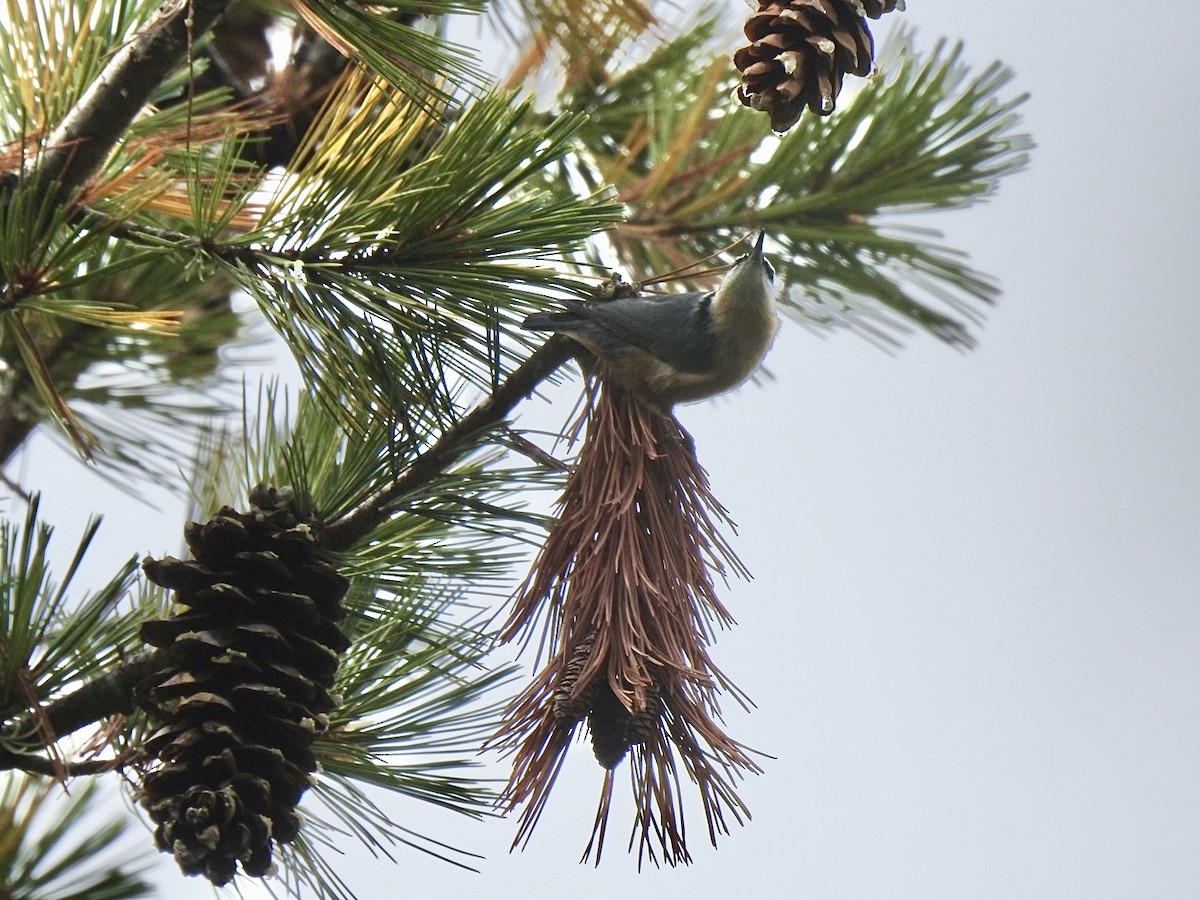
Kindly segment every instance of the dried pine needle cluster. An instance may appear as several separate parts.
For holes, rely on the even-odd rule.
[[[794,126],[805,108],[822,117],[833,112],[845,75],[867,76],[873,69],[874,42],[866,20],[875,19],[895,9],[904,9],[903,0],[785,0],[781,2],[758,1],[758,10],[748,18],[743,32],[752,43],[736,51],[733,61],[744,79],[736,95],[741,104],[768,112],[773,130],[783,132]]]
[[[673,865],[690,861],[684,833],[680,779],[684,774],[697,785],[712,841],[749,815],[734,786],[746,773],[760,770],[744,748],[723,733],[716,702],[723,691],[745,701],[712,662],[708,652],[713,627],[733,623],[716,593],[712,574],[746,573],[716,527],[729,519],[711,493],[688,436],[676,420],[616,388],[605,386],[592,393],[585,442],[560,502],[561,513],[517,599],[502,636],[506,640],[529,638],[541,621],[543,646],[549,646],[549,661],[509,709],[494,743],[514,753],[513,771],[501,802],[506,810],[522,809],[514,845],[528,843],[580,722],[587,722],[594,754],[606,772],[592,836],[583,857],[601,857],[616,765],[629,756],[636,812],[632,838],[641,859]]]

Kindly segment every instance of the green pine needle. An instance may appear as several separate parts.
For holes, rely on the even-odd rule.
[[[1031,141],[1015,131],[1023,96],[1004,96],[1013,73],[997,62],[972,77],[958,47],[948,50],[943,41],[922,55],[903,31],[881,57],[879,76],[848,87],[836,113],[828,118],[806,116],[782,138],[771,134],[764,116],[729,101],[735,79],[725,59],[707,49],[714,22],[707,21],[656,48],[644,62],[611,74],[601,91],[587,86],[564,95],[562,103],[589,111],[578,153],[569,159],[577,183],[614,183],[629,210],[629,223],[613,232],[614,265],[634,281],[713,254],[761,226],[768,230],[773,262],[789,289],[781,298],[785,310],[816,329],[846,327],[888,347],[914,325],[953,345],[970,346],[975,340],[970,331],[999,292],[994,280],[970,269],[960,253],[936,244],[937,233],[910,225],[912,213],[966,206],[993,193],[1000,179],[1023,169]]]
[[[70,796],[49,779],[0,772],[0,896],[44,900],[121,900],[152,895],[153,887],[141,877],[150,865],[150,852],[131,852],[121,839],[125,835],[128,822],[123,817],[98,819],[101,799],[95,781],[73,786]]]
[[[498,358],[496,347],[529,342],[517,326],[524,314],[551,297],[582,293],[583,286],[566,280],[556,259],[617,220],[620,208],[604,200],[575,197],[561,185],[553,189],[534,177],[568,153],[577,119],[563,117],[542,126],[531,120],[528,103],[499,92],[474,101],[427,146],[415,139],[437,125],[425,110],[372,86],[365,96],[352,85],[347,95],[361,98],[359,126],[331,114],[326,138],[314,138],[315,152],[266,206],[262,227],[238,241],[263,246],[249,263],[224,264],[288,341],[309,387],[330,402],[329,386],[367,406],[425,408],[447,420],[462,379],[486,390],[511,368],[513,360]],[[349,410],[343,421],[354,428],[357,410]]]
[[[22,528],[0,521],[0,645],[6,649],[0,657],[0,720],[29,709],[32,697],[43,706],[89,674],[115,664],[135,645],[139,612],[131,608],[121,611],[120,606],[129,594],[137,562],[130,558],[100,590],[72,595],[73,579],[101,524],[97,517],[89,522],[61,581],[53,579],[47,559],[53,528],[39,520],[39,503],[36,495],[31,499]],[[30,734],[13,739],[19,745],[22,737],[30,740],[29,748],[8,742],[6,749],[16,752],[42,747],[41,737]]]
[[[442,102],[449,98],[442,79],[447,77],[452,83],[479,86],[486,80],[470,48],[456,45],[435,34],[351,4],[331,2],[327,0],[305,0],[300,11],[310,25],[332,43],[341,43],[349,54],[421,104]],[[428,4],[401,0],[394,0],[386,5],[403,19],[445,12],[476,13],[481,4],[468,2]]]

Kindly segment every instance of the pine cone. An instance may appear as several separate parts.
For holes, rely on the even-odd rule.
[[[594,689],[595,699],[588,717],[593,752],[598,762],[606,769],[614,769],[631,747],[643,743],[652,736],[663,711],[661,692],[657,684],[653,682],[647,687],[641,709],[631,713],[622,703],[605,680],[598,676],[596,680],[597,684],[589,685],[589,689]]]
[[[592,676],[585,686],[579,687],[579,677],[595,651],[596,635],[594,631],[580,641],[569,654],[552,696],[552,709],[555,721],[565,730],[573,728],[580,720],[587,719],[594,754],[598,762],[607,769],[613,769],[633,745],[644,743],[653,735],[663,711],[662,692],[653,674],[649,683],[640,691],[632,691],[636,711],[631,712],[614,692],[604,671]]]
[[[902,0],[786,0],[779,2],[759,0],[757,12],[748,17],[743,33],[753,42],[734,53],[734,63],[744,79],[736,93],[741,104],[768,112],[773,130],[784,132],[797,122],[805,107],[821,116],[833,112],[845,74],[864,76],[872,71],[874,42],[866,21],[903,6]]]
[[[641,709],[631,714],[627,726],[627,734],[631,745],[643,744],[653,736],[663,712],[663,707],[661,691],[657,682],[651,682],[646,689],[644,703]]]
[[[259,486],[250,494],[251,510],[245,514],[223,507],[207,524],[189,523],[184,532],[193,559],[146,559],[142,566],[150,581],[175,591],[175,601],[186,609],[169,618],[143,623],[142,640],[157,648],[171,648],[170,663],[139,685],[140,697],[166,720],[145,744],[158,763],[143,778],[139,798],[156,825],[155,840],[160,850],[172,853],[185,874],[203,874],[217,886],[231,881],[239,864],[246,875],[261,876],[271,870],[272,842],[294,840],[301,824],[295,809],[317,764],[310,747],[335,703],[330,694],[339,656],[350,643],[336,623],[345,615],[340,603],[349,583],[320,557],[313,523],[300,521],[294,512],[292,491]]]
[[[873,19],[878,19],[885,13],[895,10],[906,11],[905,0],[861,0],[866,15]]]
[[[587,716],[595,702],[601,678],[593,677],[588,684],[577,691],[576,687],[579,675],[589,660],[595,643],[595,633],[591,633],[576,646],[568,659],[558,684],[554,690],[552,703],[555,720],[564,728],[570,728]]]

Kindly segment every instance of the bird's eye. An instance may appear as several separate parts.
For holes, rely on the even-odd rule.
[[[769,283],[774,283],[775,279],[775,272],[774,268],[770,263],[770,262],[764,259],[764,265]]]

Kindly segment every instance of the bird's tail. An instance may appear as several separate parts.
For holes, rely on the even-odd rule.
[[[551,331],[556,331],[570,328],[570,326],[579,322],[579,317],[573,313],[565,312],[540,312],[529,315],[522,323],[523,329],[538,331],[542,330]]]

